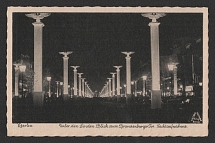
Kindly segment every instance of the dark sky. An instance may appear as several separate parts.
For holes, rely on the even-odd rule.
[[[50,13],[52,15],[41,20],[45,25],[43,28],[43,69],[49,68],[51,73],[57,78],[63,75],[63,62],[62,55],[57,53],[61,51],[74,51],[69,57],[69,66],[75,65],[79,65],[78,72],[83,72],[85,77],[93,90],[101,90],[107,78],[112,76],[108,73],[115,71],[114,65],[122,65],[121,74],[122,80],[125,75],[125,55],[121,54],[121,51],[133,51],[136,53],[132,55],[131,62],[132,74],[143,64],[150,60],[150,28],[147,24],[151,21],[148,18],[142,17],[140,13],[132,13],[134,14],[126,13],[77,13]],[[165,16],[157,20],[161,23],[159,27],[160,39],[160,55],[169,55],[173,52],[170,49],[177,38],[186,37],[197,38],[202,37],[202,14],[170,14],[170,13]],[[21,54],[29,55],[33,62],[33,26],[32,24],[35,20],[25,16],[25,13],[13,13],[13,61],[20,59]],[[69,74],[70,80],[73,80],[73,73],[72,68],[69,68]]]

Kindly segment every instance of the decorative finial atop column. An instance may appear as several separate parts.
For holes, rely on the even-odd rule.
[[[152,22],[157,22],[157,19],[161,18],[159,17],[163,17],[167,14],[163,13],[145,13],[140,15],[144,16],[142,17],[146,17],[152,20]]]
[[[16,63],[12,64],[17,68],[22,64]]]
[[[79,75],[80,78],[83,73],[76,73]]]
[[[27,17],[32,18],[36,20],[36,23],[40,23],[41,21],[40,20],[51,15],[50,13],[31,13],[29,14],[25,14]]]
[[[58,53],[64,55],[64,57],[69,57],[67,56],[73,52],[71,51],[67,51],[69,52],[60,52]]]
[[[73,70],[77,70],[77,68],[81,67],[79,66],[69,66],[75,69]]]
[[[118,70],[123,66],[113,66]]]
[[[109,73],[113,75],[111,76],[115,76],[116,73],[115,72],[111,72]]]
[[[130,57],[130,55],[136,53],[134,52],[120,52],[123,54],[127,55],[127,57]]]

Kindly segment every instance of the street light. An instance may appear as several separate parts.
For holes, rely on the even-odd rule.
[[[73,92],[75,88],[73,87],[69,88],[71,89],[71,95],[74,95],[74,92]],[[76,89],[77,89],[77,88],[76,87]],[[72,99],[72,96],[71,97]]]
[[[24,73],[26,69],[26,65],[20,65],[19,67],[20,69],[21,74],[22,72],[22,97],[24,97],[23,94],[23,73]]]
[[[63,87],[62,89],[63,83],[64,82],[60,82],[60,95],[62,95],[62,91]]]
[[[134,90],[134,86],[133,88],[134,84],[134,81],[131,81],[132,88],[131,86],[132,96],[135,91]]]
[[[169,71],[173,71],[174,67],[174,65],[175,64],[172,63],[168,64],[168,67]]]
[[[122,92],[122,90],[121,92],[122,88],[123,87],[119,87],[120,91],[120,97]]]
[[[57,99],[59,97],[59,93],[58,89],[59,81],[56,81],[57,86],[57,90],[56,93],[57,91],[56,95]]]
[[[126,92],[127,88],[126,90],[126,84],[124,84],[125,92],[125,98],[126,96]]]
[[[69,86],[68,84],[68,95],[72,96],[71,95],[70,84]]]
[[[171,80],[173,75],[174,66],[176,66],[173,63],[168,64],[168,68],[169,70],[172,74],[171,74]],[[172,82],[170,82],[171,83],[171,90],[170,90],[170,93],[172,94]],[[172,80],[171,81],[172,81]]]
[[[145,74],[143,77],[142,75],[143,81],[143,96],[145,96],[146,90],[145,86],[146,88],[146,82],[147,76]]]
[[[134,88],[135,92],[134,90],[135,94],[134,92],[136,98],[137,96],[137,80],[135,80],[134,83]]]
[[[15,97],[17,100],[17,98],[19,94],[19,68],[20,64],[15,64],[17,63],[14,64],[15,68],[14,66],[15,72]]]
[[[49,99],[51,96],[51,83],[50,83],[51,81],[51,77],[47,77],[47,81],[49,82]]]

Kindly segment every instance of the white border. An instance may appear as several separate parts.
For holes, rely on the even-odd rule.
[[[166,7],[159,8],[157,7],[8,7],[7,18],[8,16],[7,31],[8,35],[7,42],[7,84],[7,134],[9,136],[207,136],[208,134],[208,39],[208,8],[205,7],[201,8],[196,8]],[[203,76],[203,124],[180,124],[188,126],[186,129],[178,128],[170,129],[172,128],[156,128],[138,129],[134,129],[106,128],[101,129],[95,128],[94,129],[90,128],[85,129],[79,128],[60,128],[58,123],[51,123],[53,124],[45,123],[36,123],[38,124],[30,123],[34,126],[30,128],[19,128],[17,124],[12,124],[12,72],[13,68],[12,63],[12,25],[12,12],[45,12],[78,13],[141,13],[152,12],[175,13],[203,13]],[[138,124],[141,125],[148,125],[146,124]],[[155,126],[158,124],[152,124]],[[165,125],[171,125],[170,123]],[[94,123],[90,125],[95,125]]]

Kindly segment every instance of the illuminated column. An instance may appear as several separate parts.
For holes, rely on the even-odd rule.
[[[134,81],[134,87],[135,85],[134,90],[135,97],[137,97],[137,80]]]
[[[108,98],[109,94],[109,81],[107,81],[106,84],[106,95]]]
[[[34,85],[33,90],[34,88],[33,95],[33,102],[35,107],[41,107],[43,106],[44,98],[44,93],[42,87],[43,87],[42,80],[43,82],[42,75],[42,54],[42,29],[44,25],[40,20],[44,18],[45,17],[47,17],[51,14],[49,13],[32,13],[30,14],[26,14],[26,16],[32,18],[36,20],[36,22],[32,23],[34,27]]]
[[[115,96],[115,74],[117,74],[112,72],[109,74],[112,74],[112,95]]]
[[[126,57],[126,91],[127,93],[126,96],[127,94],[126,99],[126,103],[129,103],[131,98],[131,64],[130,59],[132,58],[129,56],[135,52],[121,52],[126,55],[125,59]]]
[[[19,94],[18,90],[19,92],[19,65],[21,64],[12,64],[16,67],[14,67],[15,71],[15,97],[17,98]]]
[[[74,72],[74,96],[77,96],[77,68],[80,66],[70,66],[75,69],[73,70]]]
[[[47,80],[49,84],[49,91],[48,89],[49,94],[48,94],[50,99],[51,95],[51,77],[47,77]]]
[[[104,95],[106,98],[107,94],[107,84],[105,84],[104,87]]]
[[[148,13],[146,14],[142,14],[142,16],[147,17],[150,19],[152,19],[152,22],[149,23],[151,36],[151,65],[152,79],[152,83],[151,100],[151,107],[152,109],[161,108],[161,98],[160,81],[160,73],[159,50],[159,27],[158,27],[160,23],[158,22],[157,21],[158,18],[165,16],[165,14],[161,13]]]
[[[89,98],[90,96],[90,91],[88,83],[87,85],[87,94]]]
[[[106,78],[108,79],[109,91],[109,97],[111,97],[111,78]]]
[[[121,95],[120,94],[120,68],[123,66],[113,66],[116,68],[117,78],[117,102],[121,101],[120,100]]]
[[[68,93],[70,99],[72,94],[70,87],[70,85],[68,85]]]
[[[87,82],[83,82],[85,83],[85,94],[84,92],[86,98],[87,96]]]
[[[70,52],[60,52],[58,53],[64,55],[63,59],[63,63],[64,67],[63,65],[64,70],[63,79],[63,99],[66,100],[68,99],[68,59],[70,58],[67,56],[73,52],[68,51]]]
[[[106,91],[106,85],[104,85],[103,90],[103,96],[106,97],[105,95]]]
[[[86,81],[85,84],[85,93],[86,97],[90,97],[88,95],[88,85]]]
[[[145,74],[143,77],[142,75],[143,81],[143,93],[142,91],[143,97],[146,97],[146,87],[145,89],[146,85],[147,76]]]
[[[177,66],[178,65],[174,64],[173,74],[174,78],[174,95],[175,95],[179,94],[177,92],[178,89],[177,88],[178,85],[177,84]]]
[[[62,96],[62,92],[63,82],[60,82],[60,86],[59,91],[60,94],[58,95]]]
[[[106,98],[107,96],[107,83],[105,83],[104,87],[105,85],[104,90],[104,94]]]
[[[79,79],[79,96],[80,98],[82,96],[81,91],[82,93],[81,87],[82,83],[81,85],[81,75],[84,73],[78,73],[79,77],[78,75]]]
[[[108,96],[108,83],[106,83],[106,94],[105,94],[107,98]]]
[[[104,90],[105,86],[104,85],[101,91],[100,96],[102,96],[103,98],[104,94]]]
[[[104,84],[102,91],[102,96],[105,97],[105,86]]]
[[[56,81],[57,90],[56,93],[57,91],[56,95],[57,99],[59,96],[59,86],[58,86],[60,81]]]
[[[84,86],[85,82],[85,80],[84,82],[85,78],[81,78],[82,80],[82,96],[85,97],[85,93],[84,95],[85,91],[85,84]]]

